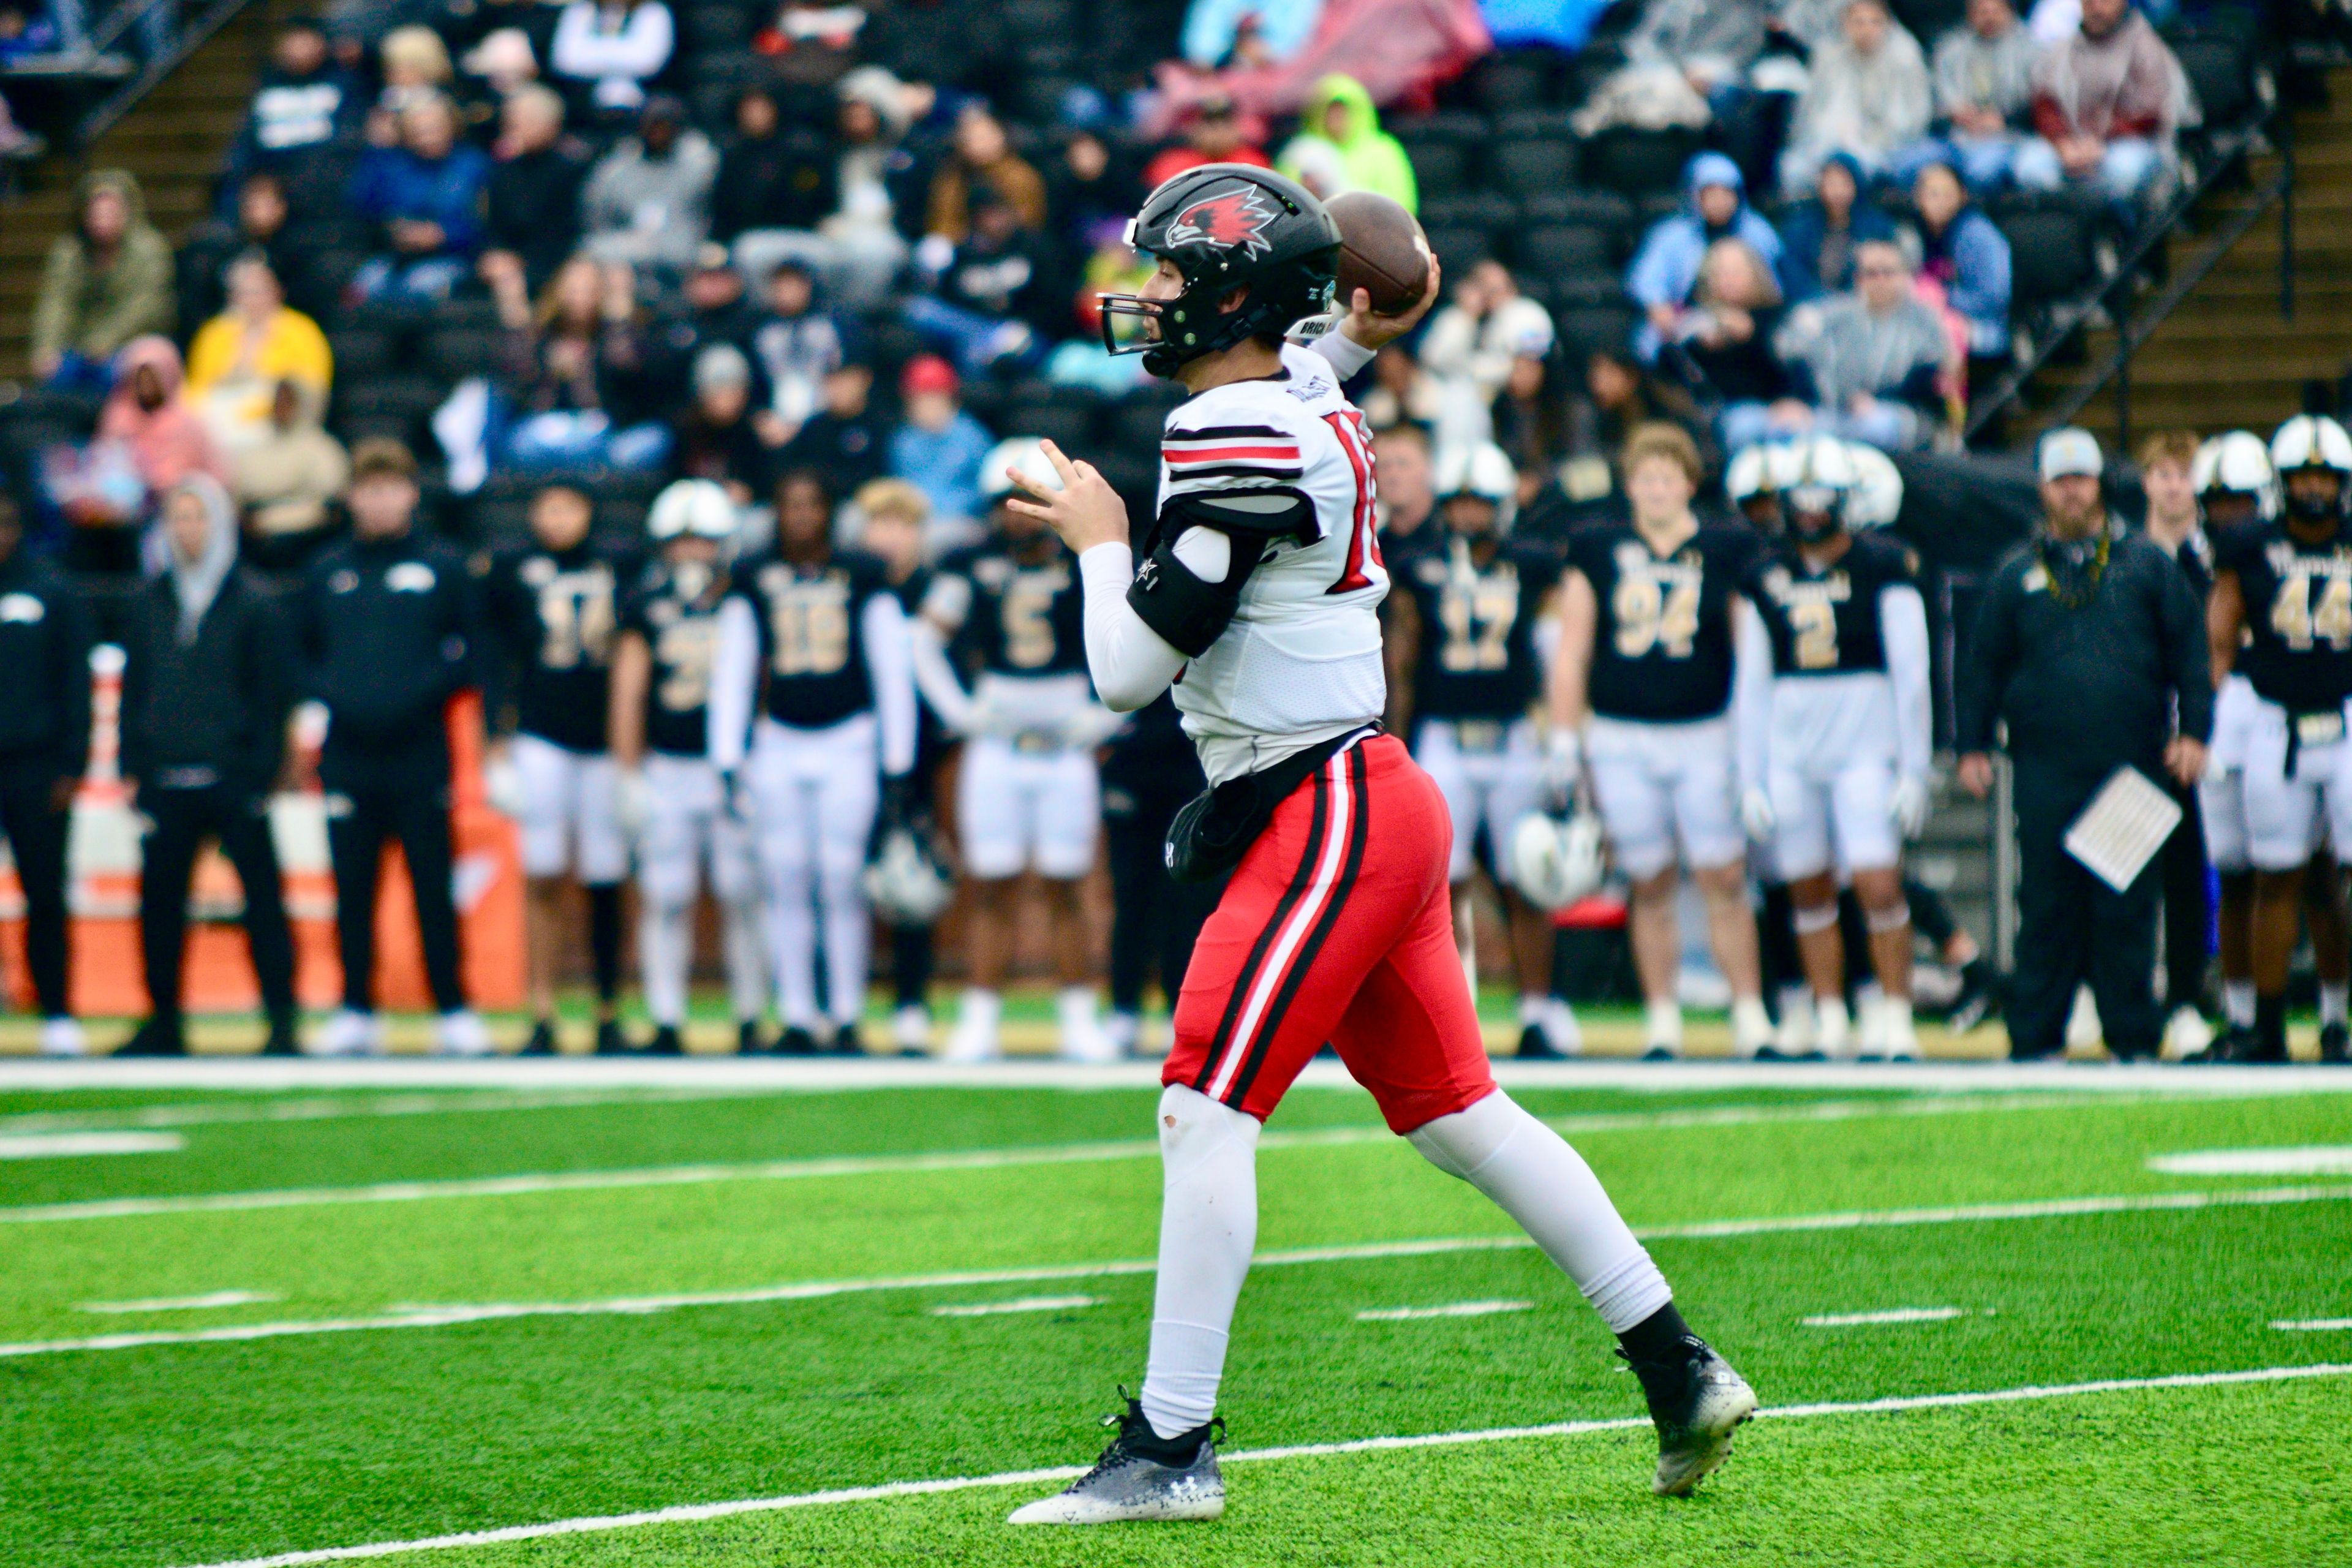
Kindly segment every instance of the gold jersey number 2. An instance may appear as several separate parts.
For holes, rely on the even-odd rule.
[[[1828,602],[1804,601],[1788,605],[1787,615],[1793,636],[1793,658],[1798,669],[1813,670],[1833,668],[1839,659],[1835,606]]]
[[[1696,582],[1675,583],[1670,589],[1648,575],[1626,575],[1620,580],[1612,596],[1612,613],[1615,624],[1614,645],[1621,658],[1642,658],[1654,648],[1669,658],[1686,658],[1694,650],[1702,591]]]
[[[2282,577],[2270,614],[2271,627],[2288,649],[2305,652],[2320,641],[2339,651],[2352,646],[2352,579],[2335,575],[2325,578],[2315,604],[2312,591],[2313,574],[2297,573]]]

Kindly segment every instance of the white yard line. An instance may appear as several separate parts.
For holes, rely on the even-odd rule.
[[[2197,1151],[2154,1156],[2146,1161],[2148,1169],[2161,1173],[2194,1176],[2236,1175],[2288,1176],[2352,1173],[2352,1145],[2330,1146],[2279,1146]]]
[[[303,1551],[204,1565],[207,1568],[307,1568],[312,1564],[374,1559],[717,1520],[817,1507],[980,1489],[1040,1487],[1084,1475],[1084,1466],[1068,1466],[988,1475],[907,1481],[564,1520],[409,1540]],[[1767,1407],[1757,1412],[1759,1419],[1801,1419],[1894,1413],[2060,1399],[2108,1394],[2265,1384],[2352,1375],[2352,1363],[2322,1363],[2000,1389]],[[1238,1451],[1219,1456],[1223,1464],[1255,1463],[1397,1450],[1447,1447],[1643,1428],[1647,1419],[1630,1417],[1349,1440]]]
[[[228,1289],[194,1296],[118,1301],[96,1301],[79,1303],[79,1310],[95,1314],[129,1315],[183,1310],[205,1310],[273,1302],[282,1299],[277,1294],[238,1289]]]
[[[185,1139],[175,1133],[146,1131],[114,1131],[21,1133],[0,1136],[0,1161],[7,1161],[178,1152],[185,1147]]]
[[[1975,1310],[1956,1307],[1905,1308],[1848,1313],[1810,1315],[1800,1320],[1802,1326],[1822,1328],[1933,1322],[1945,1321],[1973,1315],[1991,1315],[1991,1309]]]
[[[0,1117],[0,1135],[44,1131],[210,1126],[673,1103],[756,1098],[773,1092],[751,1089],[695,1090],[680,1089],[574,1090],[529,1094],[490,1090],[163,1104],[68,1111],[29,1112]]]
[[[0,1343],[0,1359],[78,1352],[103,1352],[154,1346],[244,1342],[313,1334],[431,1328],[518,1318],[650,1315],[688,1308],[807,1300],[875,1292],[1148,1275],[1156,1268],[1153,1259],[1127,1260],[840,1280],[802,1281],[740,1289],[640,1295],[572,1302],[406,1304],[379,1315],[221,1326],[201,1330],[135,1331],[84,1338]],[[2049,1218],[2141,1212],[2168,1212],[2352,1200],[2352,1185],[2086,1198],[1701,1222],[1635,1228],[1643,1239],[1717,1239],[1768,1234]],[[1525,1249],[1534,1246],[1523,1234],[1342,1245],[1259,1253],[1253,1267],[1266,1268]]]
[[[1517,1312],[1531,1310],[1532,1302],[1521,1300],[1472,1300],[1426,1307],[1361,1310],[1354,1314],[1355,1320],[1360,1322],[1466,1318]]]
[[[937,1317],[972,1318],[1011,1314],[1084,1309],[1101,1304],[1101,1299],[1084,1295],[1021,1298],[1002,1301],[942,1305],[930,1308],[929,1314]]]
[[[2352,1331],[2352,1317],[2293,1321],[2273,1321],[2270,1325],[2274,1331]]]

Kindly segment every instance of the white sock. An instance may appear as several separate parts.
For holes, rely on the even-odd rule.
[[[996,1031],[1001,1013],[1001,996],[994,991],[978,987],[968,987],[962,992],[960,1001],[958,1018],[959,1026],[969,1026],[984,1028],[992,1034]]]
[[[738,1022],[758,1019],[765,1005],[767,979],[761,909],[755,898],[720,905],[723,953],[733,1015]]]
[[[1522,993],[1518,999],[1518,1021],[1522,1027],[1543,1026],[1549,1015],[1552,999],[1541,994]]]
[[[1839,1055],[1851,1047],[1851,1029],[1848,1011],[1842,996],[1817,997],[1814,1002],[1815,1016],[1815,1047],[1829,1055]]]
[[[1741,1058],[1752,1058],[1762,1046],[1770,1042],[1774,1031],[1770,1017],[1760,996],[1735,998],[1731,1017],[1735,1051]]]
[[[1645,1046],[1664,1046],[1678,1051],[1683,1042],[1683,1017],[1679,1004],[1672,1000],[1654,1000],[1645,1005]]]
[[[691,956],[691,909],[665,909],[647,900],[641,908],[638,934],[638,952],[641,984],[648,1014],[656,1025],[676,1027],[684,1024],[688,977]]]
[[[1061,1030],[1066,1034],[1091,1027],[1096,1022],[1097,997],[1093,988],[1084,985],[1062,987],[1057,996],[1057,1016]]]
[[[1164,1089],[1157,1119],[1164,1168],[1163,1208],[1148,1368],[1140,1395],[1141,1407],[1156,1436],[1168,1439],[1200,1426],[1213,1416],[1234,1310],[1254,1251],[1257,1220],[1255,1156],[1261,1123],[1181,1084]]]
[[[2347,1018],[2347,1000],[2352,1000],[2352,985],[2342,984],[2323,984],[2318,987],[2319,1013],[2322,1025],[2346,1022]]]
[[[1612,1331],[1623,1332],[1654,1314],[1673,1299],[1670,1289],[1585,1162],[1561,1137],[1497,1089],[1465,1110],[1435,1119],[1409,1133],[1410,1141],[1434,1166],[1470,1183],[1509,1214],[1582,1291]]]
[[[817,1021],[814,967],[816,935],[813,878],[805,864],[779,868],[772,873],[769,917],[779,1014],[786,1027],[808,1027]]]
[[[819,885],[826,962],[826,1011],[832,1024],[853,1027],[862,1016],[867,978],[871,924],[860,885],[862,865],[829,866],[822,871]]]
[[[2255,986],[2251,980],[2225,980],[2222,985],[2223,1010],[2228,1022],[2232,1026],[2249,1028],[2254,1026],[2256,1011]]]

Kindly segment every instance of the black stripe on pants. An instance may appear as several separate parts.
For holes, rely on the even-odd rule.
[[[70,812],[53,809],[54,792],[60,774],[51,759],[41,757],[0,761],[0,832],[7,838],[26,906],[26,960],[40,1011],[47,1017],[68,1016],[68,914],[67,900],[67,850]]]
[[[140,929],[151,1009],[161,1017],[179,1015],[188,894],[194,866],[204,839],[215,837],[243,885],[243,925],[265,1009],[272,1018],[290,1016],[294,1009],[292,942],[282,897],[280,872],[267,815],[267,797],[216,787],[189,790],[142,788],[137,803],[153,825],[142,842]]]
[[[374,916],[383,849],[389,839],[400,842],[410,872],[426,977],[437,1010],[446,1013],[464,1006],[452,883],[453,858],[449,814],[449,759],[436,734],[436,743],[402,753],[328,754],[321,762],[321,779],[328,795],[328,835],[337,891],[339,949],[344,973],[344,1005],[369,1012],[373,1006]]]

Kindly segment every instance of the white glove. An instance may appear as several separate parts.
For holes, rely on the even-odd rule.
[[[1548,797],[1563,801],[1572,795],[1581,777],[1582,764],[1580,737],[1575,731],[1562,728],[1553,731],[1549,736],[1541,782]]]
[[[511,819],[520,819],[527,805],[527,793],[520,771],[509,756],[501,753],[493,756],[486,763],[484,770],[485,793],[488,805],[495,810]]]
[[[1108,741],[1127,724],[1127,716],[1114,711],[1100,703],[1091,703],[1060,725],[1060,737],[1064,745],[1070,750],[1090,751]]]
[[[618,824],[624,835],[632,841],[641,838],[649,820],[651,792],[650,786],[642,769],[629,768],[622,771],[617,783],[615,806]]]
[[[1904,839],[1916,838],[1926,826],[1931,805],[1928,781],[1920,775],[1905,775],[1897,780],[1889,796],[1888,814]]]
[[[1768,841],[1775,829],[1777,818],[1767,792],[1760,788],[1751,787],[1743,792],[1740,801],[1740,815],[1748,837],[1759,842]]]
[[[1011,712],[995,689],[992,689],[982,693],[975,693],[960,730],[965,736],[991,736],[1009,738],[1027,727],[1019,717]]]

